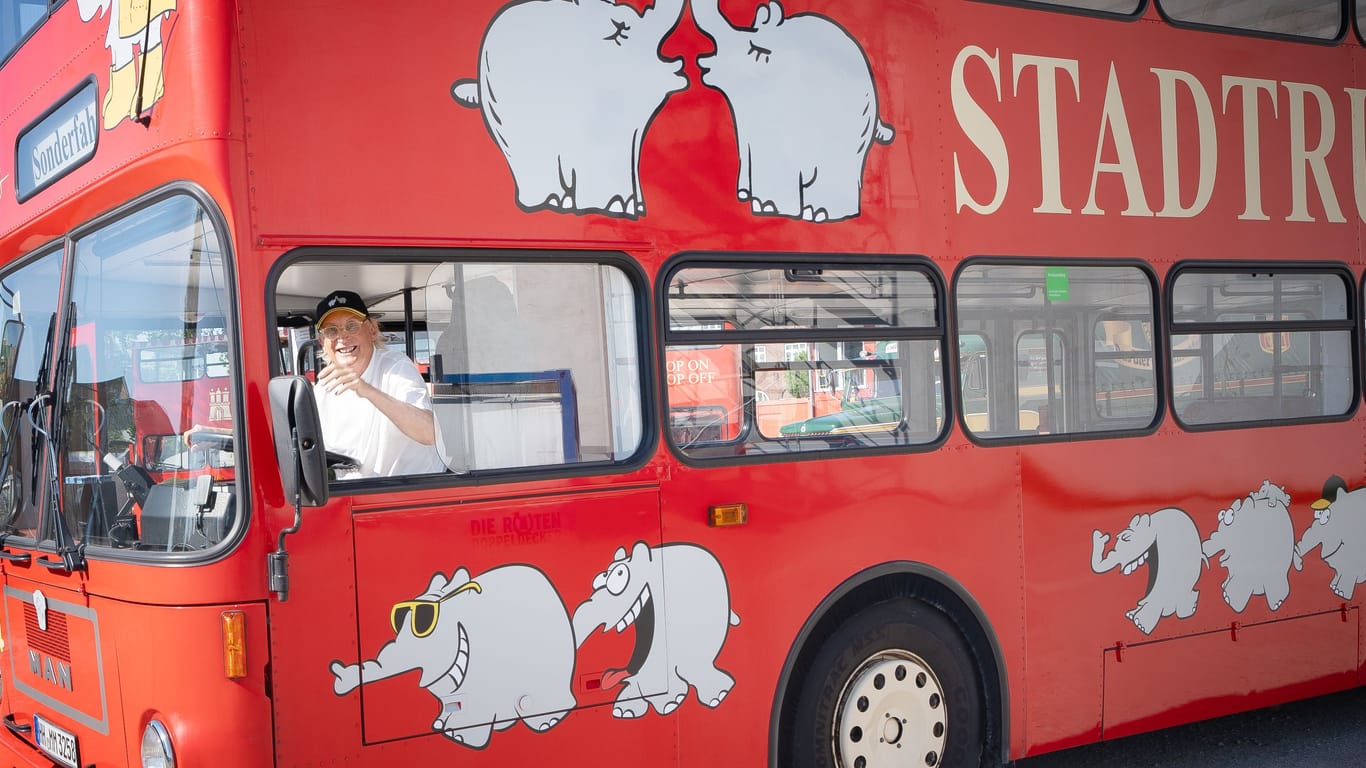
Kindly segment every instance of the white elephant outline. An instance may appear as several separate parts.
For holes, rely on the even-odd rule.
[[[1221,585],[1225,602],[1236,612],[1241,613],[1246,607],[1252,595],[1263,594],[1270,610],[1277,611],[1290,594],[1289,571],[1294,560],[1295,542],[1294,528],[1289,513],[1290,497],[1283,487],[1266,480],[1258,490],[1232,502],[1229,507],[1220,511],[1218,527],[1202,545],[1202,552],[1209,559],[1222,552],[1218,562],[1228,573]]]
[[[735,192],[739,200],[749,202],[753,214],[790,217],[812,222],[834,221],[859,216],[865,163],[873,143],[890,144],[896,131],[880,119],[873,69],[859,42],[835,20],[813,12],[786,16],[778,1],[758,5],[752,28],[733,27],[720,12],[717,0],[692,0],[691,7],[696,26],[716,44],[716,53],[699,57],[703,84],[722,92],[731,108],[737,139],[740,168]]]
[[[1168,507],[1149,514],[1134,515],[1127,527],[1116,536],[1114,546],[1107,554],[1104,547],[1112,537],[1098,530],[1093,531],[1091,569],[1099,575],[1122,565],[1123,574],[1130,575],[1145,565],[1149,568],[1147,592],[1126,615],[1145,634],[1151,634],[1162,617],[1175,614],[1181,620],[1195,614],[1199,593],[1194,587],[1202,569],[1209,564],[1201,549],[1200,535],[1190,516],[1183,509]]]
[[[731,626],[738,626],[740,619],[730,608],[728,586],[723,568],[711,552],[692,543],[672,543],[653,548],[639,540],[628,554],[624,547],[618,547],[610,564],[593,579],[593,593],[575,609],[573,617],[574,634],[580,647],[595,629],[623,631],[633,626],[636,636],[635,650],[625,670],[609,670],[603,677],[603,688],[625,685],[613,704],[613,716],[634,719],[647,713],[647,703],[663,716],[671,713],[684,702],[691,685],[699,701],[707,707],[718,707],[734,686],[734,677],[714,665]],[[648,691],[646,682],[665,678],[664,692]]]
[[[549,210],[568,213],[596,213],[634,219],[646,214],[638,167],[643,137],[670,94],[687,89],[682,59],[664,59],[659,53],[660,45],[683,16],[684,0],[658,0],[644,14],[610,0],[520,0],[503,7],[487,26],[480,48],[477,79],[459,79],[451,86],[452,97],[463,106],[481,109],[486,128],[504,154],[514,178],[518,205],[526,211]]]
[[[1315,519],[1305,530],[1295,547],[1296,568],[1301,566],[1303,557],[1316,548],[1320,548],[1320,554],[1324,562],[1336,572],[1329,586],[1334,594],[1346,600],[1352,599],[1356,585],[1366,581],[1366,488],[1348,489],[1343,478],[1333,475],[1325,483],[1321,497],[1311,504]]]
[[[385,643],[373,658],[357,664],[330,663],[334,693],[341,697],[361,685],[419,669],[419,682],[442,706],[431,728],[453,741],[475,749],[485,749],[494,730],[505,730],[520,720],[535,732],[544,732],[560,722],[577,704],[572,688],[576,646],[566,606],[544,573],[533,566],[511,563],[473,577],[461,566],[447,579],[438,571],[421,596],[394,604],[391,620],[398,624],[394,640]],[[430,617],[418,625],[416,603],[430,605]]]

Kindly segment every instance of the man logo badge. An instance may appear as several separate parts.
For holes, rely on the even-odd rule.
[[[33,602],[35,610],[38,627],[41,631],[47,632],[47,598],[40,590],[36,590],[33,594]]]
[[[30,667],[32,674],[67,690],[74,690],[71,675],[71,666],[69,662],[45,654],[31,647],[28,651]],[[38,629],[43,632],[48,632],[48,600],[40,590],[34,590],[33,601]]]

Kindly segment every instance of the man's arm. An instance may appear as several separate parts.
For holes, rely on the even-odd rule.
[[[371,401],[382,414],[392,422],[409,438],[423,445],[434,445],[435,441],[434,417],[431,411],[401,401],[362,381],[357,388],[358,395]]]
[[[421,444],[430,446],[435,444],[435,431],[434,418],[431,411],[402,401],[365,381],[358,373],[340,366],[328,366],[319,377],[318,385],[335,395],[350,390],[360,397],[369,401],[409,438]],[[422,386],[419,377],[417,386]],[[415,367],[412,374],[417,375]]]

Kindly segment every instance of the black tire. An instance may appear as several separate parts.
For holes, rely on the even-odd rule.
[[[850,617],[826,639],[814,657],[801,684],[791,730],[790,757],[795,768],[885,768],[892,765],[937,768],[978,768],[986,752],[982,687],[970,649],[956,625],[940,611],[922,601],[901,597],[877,603]]]

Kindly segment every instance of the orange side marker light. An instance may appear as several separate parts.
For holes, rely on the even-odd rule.
[[[229,679],[241,679],[247,677],[246,659],[245,616],[244,611],[224,611],[221,616],[225,676]]]
[[[733,526],[746,524],[748,520],[747,504],[742,503],[714,505],[709,508],[708,524],[713,527]]]

